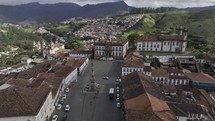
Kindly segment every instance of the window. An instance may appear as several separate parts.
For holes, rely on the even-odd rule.
[[[175,42],[173,42],[172,44],[174,47]]]
[[[177,46],[179,46],[179,42],[177,42]]]
[[[164,42],[165,47],[166,46],[166,42]]]

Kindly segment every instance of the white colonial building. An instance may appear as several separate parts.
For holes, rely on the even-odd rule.
[[[157,69],[153,69],[152,72],[152,79],[158,83],[162,84],[173,85],[189,85],[189,80],[184,74],[182,70],[178,69],[165,69],[159,68]]]
[[[137,41],[136,50],[138,51],[155,52],[173,52],[184,53],[186,51],[187,41],[187,29],[183,28],[181,28],[179,33],[177,34],[179,35],[156,35],[144,36],[138,39]]]
[[[141,72],[148,76],[151,76],[151,67],[149,62],[147,62],[146,58],[142,57],[144,56],[137,55],[131,54],[133,55],[128,55],[124,60],[122,67],[122,76],[123,76],[136,71],[137,72]]]
[[[128,41],[116,40],[112,41],[99,41],[94,43],[94,57],[95,59],[108,58],[113,57],[111,58],[118,59],[122,59],[124,58],[126,54],[128,49],[129,49]]]

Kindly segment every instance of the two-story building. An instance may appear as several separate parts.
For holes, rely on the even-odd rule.
[[[28,80],[9,80],[12,81],[16,81],[14,82],[10,82],[10,84],[7,84],[1,85],[6,88],[1,87],[0,92],[0,108],[1,106],[0,115],[0,121],[43,121],[48,120],[52,113],[54,109],[52,93],[51,88],[47,83],[43,83],[38,86],[35,84],[28,82]],[[7,86],[4,85],[9,85]]]
[[[154,52],[171,52],[184,53],[186,51],[187,41],[187,29],[185,28],[180,28],[180,31],[182,31],[177,34],[179,35],[157,35],[143,36],[138,39],[136,45],[136,49],[137,51]]]
[[[129,49],[128,41],[118,40],[114,40],[112,41],[98,41],[94,42],[94,58],[97,59],[105,59],[109,58],[118,59],[122,59],[124,58],[126,54],[128,49]]]
[[[146,58],[140,55],[131,54],[129,55],[125,58],[124,59],[122,66],[122,76],[126,75],[133,72],[141,72],[147,75],[147,76],[151,76],[151,69],[150,62],[147,62]]]
[[[209,91],[215,91],[215,79],[209,75],[204,73],[185,73],[185,75],[189,78],[191,87],[199,89],[203,89]]]

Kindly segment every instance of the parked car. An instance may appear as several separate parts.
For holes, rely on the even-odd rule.
[[[59,101],[59,102],[62,106],[64,102],[64,99],[62,97]]]
[[[63,94],[62,98],[65,100],[66,98],[66,94]]]
[[[121,105],[119,101],[116,105],[117,108],[121,108]]]
[[[67,115],[64,115],[63,117],[63,121],[66,121],[67,119]]]
[[[120,91],[118,88],[116,91],[119,95]]]
[[[109,78],[110,77],[106,76],[102,78],[108,80]]]
[[[65,91],[67,94],[69,92],[69,88],[66,88]]]
[[[119,90],[120,89],[119,86],[116,86],[116,89]]]
[[[65,108],[65,112],[71,111],[70,110],[70,105],[66,105]]]
[[[119,87],[120,85],[120,83],[118,82],[116,82],[116,86]]]
[[[120,102],[120,99],[118,98],[116,98],[116,102]]]
[[[57,121],[58,117],[58,115],[55,115],[52,117],[52,121]]]
[[[60,110],[62,107],[62,105],[60,104],[57,105],[57,110]]]
[[[118,94],[116,94],[116,98],[119,98],[121,96]]]

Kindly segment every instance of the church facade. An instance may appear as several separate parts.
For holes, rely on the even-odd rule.
[[[154,35],[144,36],[138,39],[136,45],[137,45],[136,48],[137,51],[154,52],[171,52],[182,53],[186,52],[187,40],[187,29],[181,26],[178,30],[178,35]]]

